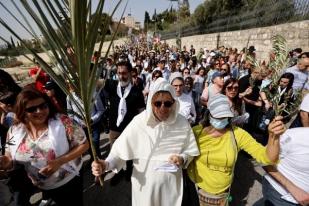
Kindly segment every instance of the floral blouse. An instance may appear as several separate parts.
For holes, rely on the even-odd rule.
[[[25,135],[18,147],[16,152],[15,159],[17,163],[24,165],[29,177],[32,181],[34,185],[38,186],[40,188],[45,190],[52,189],[62,186],[76,176],[76,172],[72,166],[67,163],[63,165],[54,173],[50,177],[46,177],[38,172],[39,170],[47,165],[48,161],[55,160],[56,158],[55,152],[52,146],[52,142],[48,135],[48,128],[38,139],[32,140],[29,135]],[[70,119],[66,116],[62,116],[61,119],[63,124],[65,125],[67,137],[69,142],[70,148],[74,147],[81,144],[85,142],[86,138],[85,134],[82,128],[81,128],[76,125],[72,124]],[[81,161],[80,157],[77,161]],[[66,125],[70,124],[70,126]]]

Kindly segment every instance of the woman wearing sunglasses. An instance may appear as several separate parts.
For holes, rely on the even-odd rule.
[[[241,126],[248,121],[249,115],[250,114],[245,111],[245,106],[243,101],[239,96],[239,87],[238,80],[233,78],[228,78],[230,79],[227,79],[223,86],[222,91],[223,94],[227,96],[230,104],[231,110],[233,112],[234,116],[232,119],[233,124],[239,126]]]
[[[179,106],[174,89],[165,79],[159,77],[154,84],[148,98],[146,110],[135,117],[115,142],[109,155],[106,160],[100,160],[92,163],[92,173],[96,176],[100,176],[106,171],[112,170],[116,172],[120,170],[127,160],[133,160],[134,167],[131,180],[132,184],[132,206],[142,205],[153,206],[157,205],[164,206],[180,206],[182,202],[183,190],[182,168],[186,168],[194,156],[199,154],[196,144],[195,138],[188,122],[184,117],[178,114]]]
[[[82,205],[82,183],[79,175],[79,171],[82,165],[81,155],[88,149],[89,145],[83,130],[79,127],[73,124],[69,118],[63,115],[57,115],[47,95],[33,89],[24,89],[17,97],[15,108],[15,124],[9,129],[8,136],[8,140],[14,144],[9,144],[5,155],[0,157],[0,169],[7,170],[13,170],[15,166],[20,164],[24,166],[27,173],[33,184],[43,191],[43,197],[51,198],[55,201],[57,205]]]
[[[265,147],[256,142],[250,134],[238,127],[234,127],[231,123],[230,118],[234,117],[233,113],[230,109],[230,104],[228,98],[222,94],[218,94],[209,100],[208,105],[209,112],[206,117],[203,123],[193,128],[194,133],[196,137],[199,149],[201,154],[192,161],[188,169],[189,176],[192,181],[196,183],[199,189],[198,192],[201,206],[209,206],[218,205],[223,206],[228,205],[227,201],[232,183],[234,168],[237,158],[238,152],[243,149],[259,162],[266,165],[273,164],[278,160],[279,150],[279,135],[285,131],[284,124],[280,121],[281,117],[277,117],[269,126],[269,136],[268,145]]]

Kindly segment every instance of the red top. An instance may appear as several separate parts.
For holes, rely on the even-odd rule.
[[[35,88],[40,91],[43,92],[45,92],[45,90],[44,86],[49,79],[48,75],[45,71],[41,70],[35,82]],[[39,67],[38,66],[31,68],[29,71],[29,76],[31,76],[32,77],[36,75],[39,69]]]

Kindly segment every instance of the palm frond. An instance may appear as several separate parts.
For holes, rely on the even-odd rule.
[[[34,56],[36,60],[41,66],[70,98],[77,107],[82,118],[86,124],[90,135],[89,140],[92,140],[91,133],[90,113],[93,106],[93,94],[95,90],[96,83],[99,78],[99,73],[97,70],[97,61],[90,72],[91,60],[99,33],[98,30],[101,29],[101,35],[98,52],[101,53],[106,34],[109,28],[110,23],[105,21],[102,25],[103,9],[105,4],[105,0],[98,0],[96,9],[92,12],[91,8],[93,3],[92,0],[52,0],[54,1],[44,0],[40,1],[36,0],[21,0],[19,5],[12,0],[13,5],[18,11],[21,17],[20,19],[15,17],[13,13],[6,9],[10,16],[12,16],[33,38],[38,40],[39,38],[30,22],[33,21],[35,26],[39,28],[39,33],[43,35],[47,46],[41,44],[42,48],[49,57],[50,63],[43,59],[29,46],[25,42],[20,35],[16,33],[12,25],[9,25],[4,19],[0,18],[0,24],[19,40],[24,47]],[[74,98],[68,86],[68,83],[81,101],[81,103]],[[122,1],[123,0],[119,0],[110,16],[112,17]],[[92,141],[90,141],[93,156],[97,157]],[[113,42],[111,41],[106,54],[107,56]],[[7,8],[1,1],[0,4],[3,8]],[[27,24],[22,24],[22,20]],[[55,71],[60,71],[60,75]],[[113,40],[116,34],[114,33]]]

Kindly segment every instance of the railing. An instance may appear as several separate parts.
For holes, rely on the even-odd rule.
[[[217,17],[213,16],[212,19],[215,19],[208,24],[200,26],[183,26],[180,30],[175,27],[169,31],[161,32],[161,38],[162,40],[174,38],[178,36],[180,31],[180,36],[183,37],[202,34],[231,31],[270,26],[285,23],[292,22],[309,19],[309,0],[280,1],[270,0],[268,3],[258,9],[254,9],[253,11],[247,11],[240,13],[242,14],[232,15],[237,11],[230,11],[228,16]],[[286,9],[287,2],[290,3],[290,9]]]

